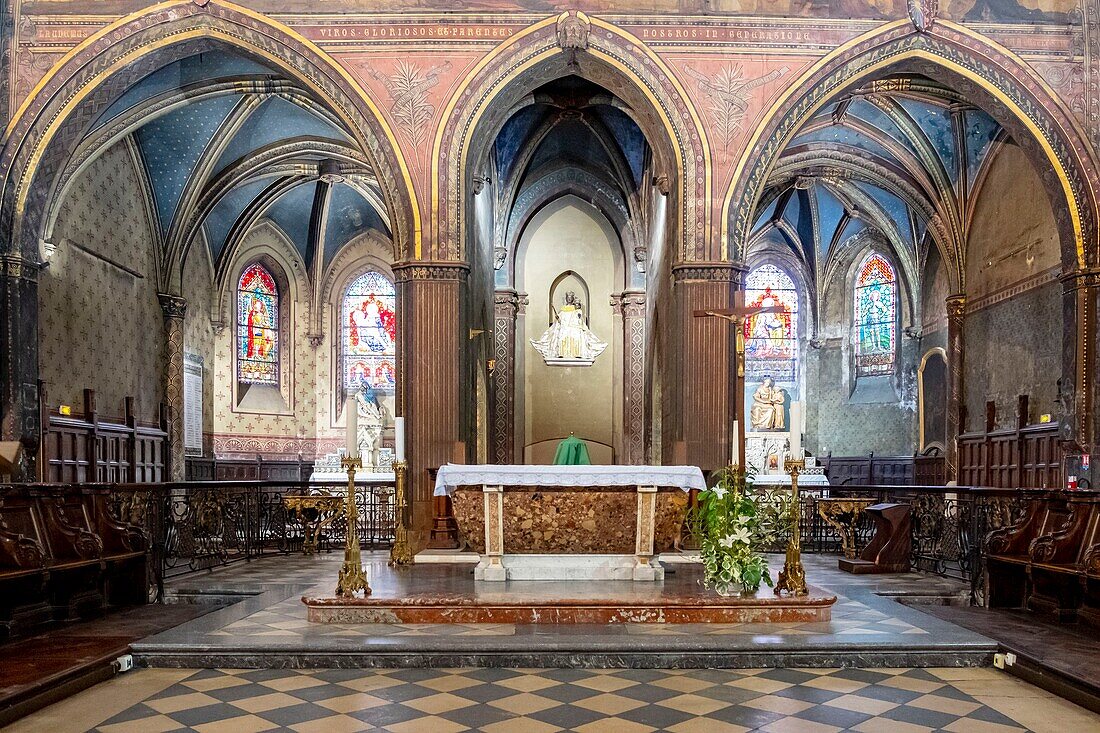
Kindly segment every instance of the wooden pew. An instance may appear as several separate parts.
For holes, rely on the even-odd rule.
[[[1069,494],[1066,499],[1068,514],[1063,524],[1052,531],[1035,539],[1029,547],[1030,562],[1028,572],[1030,589],[1026,602],[1028,609],[1050,615],[1062,621],[1073,621],[1083,601],[1084,558],[1089,549],[1100,539],[1097,535],[1097,526],[1100,520],[1100,497],[1092,492],[1078,495]]]
[[[0,641],[50,619],[51,614],[46,594],[48,574],[46,567],[47,558],[43,548],[36,538],[35,524],[37,520],[32,503],[24,499],[0,496]]]
[[[1068,513],[1063,502],[1051,499],[1053,492],[1029,492],[1033,498],[1024,517],[1017,523],[989,532],[984,541],[984,553],[986,560],[986,596],[989,607],[1023,608],[1025,604],[1028,587],[1027,567],[1030,561],[1029,549],[1032,541],[1060,526]]]

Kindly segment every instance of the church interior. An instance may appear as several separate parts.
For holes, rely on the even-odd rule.
[[[0,726],[13,731],[385,731],[398,732],[1100,731],[1100,485],[1092,487],[1091,452],[1100,442],[1100,0],[236,0],[8,0],[0,10],[0,705]]]

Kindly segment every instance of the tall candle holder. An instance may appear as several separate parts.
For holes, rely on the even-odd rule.
[[[368,583],[363,567],[357,527],[358,521],[358,510],[356,502],[355,478],[357,469],[362,467],[361,457],[348,455],[342,459],[341,464],[348,474],[347,504],[346,508],[347,532],[344,561],[338,576],[336,595],[347,598],[354,597],[357,592],[362,591],[365,597],[371,595],[372,591]]]
[[[408,544],[408,534],[405,519],[407,507],[407,477],[408,465],[406,461],[397,461],[393,466],[395,477],[395,540],[391,550],[389,566],[406,566],[412,564],[413,556]]]
[[[805,466],[805,459],[787,459],[784,463],[784,469],[791,477],[791,526],[784,567],[780,573],[773,591],[777,596],[784,591],[793,596],[802,596],[808,594],[804,570],[801,558],[800,537],[800,516],[801,512],[798,476]]]

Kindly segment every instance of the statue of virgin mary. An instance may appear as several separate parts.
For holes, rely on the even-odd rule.
[[[531,339],[532,345],[543,357],[547,364],[556,365],[574,365],[589,366],[605,350],[608,344],[600,340],[589,328],[585,321],[583,309],[574,292],[569,291],[565,296],[565,303],[556,314],[555,321],[538,340]]]

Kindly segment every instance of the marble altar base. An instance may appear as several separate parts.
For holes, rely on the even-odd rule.
[[[637,592],[633,583],[610,584],[577,588],[574,584],[540,583],[535,590],[526,582],[522,591],[491,590],[475,587],[466,592],[401,596],[378,593],[366,598],[303,597],[308,621],[315,623],[354,624],[401,623],[425,624],[586,624],[653,623],[813,623],[830,621],[832,608],[837,599],[836,594],[811,586],[807,597],[776,597],[770,588],[764,587],[753,597],[723,597],[699,587],[666,592],[652,586],[651,592]]]

